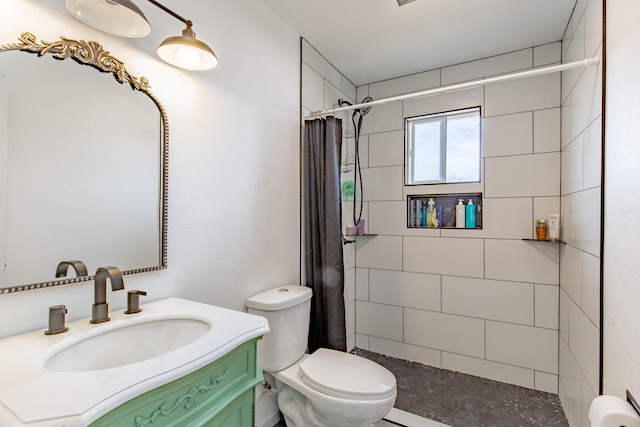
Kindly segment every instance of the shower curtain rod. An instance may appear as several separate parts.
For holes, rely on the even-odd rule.
[[[308,113],[307,118],[312,119],[344,111],[348,111],[366,107],[370,107],[381,104],[436,95],[445,92],[451,92],[489,84],[542,75],[557,72],[564,71],[575,68],[585,68],[592,65],[597,65],[600,61],[600,56],[568,63],[538,68],[521,72],[513,73],[451,85],[389,97],[379,99],[368,102]]]

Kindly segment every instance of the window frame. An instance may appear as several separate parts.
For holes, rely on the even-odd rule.
[[[481,106],[475,106],[466,108],[416,116],[408,117],[404,118],[404,149],[405,153],[404,160],[404,186],[448,184],[480,183],[482,178],[481,166],[482,156],[482,115]],[[457,118],[468,115],[477,114],[479,119],[478,140],[478,179],[470,181],[447,181],[447,172],[446,168],[447,164],[447,121],[451,118]],[[440,122],[440,179],[436,180],[422,181],[413,180],[415,168],[415,146],[414,129],[416,123],[428,123],[431,122]]]

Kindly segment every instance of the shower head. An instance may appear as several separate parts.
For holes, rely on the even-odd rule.
[[[359,111],[362,116],[366,115],[370,111],[372,107],[370,106],[368,107],[361,108],[355,111]],[[367,97],[363,99],[361,103],[365,103],[372,102],[373,100],[373,98],[369,96],[367,96]]]

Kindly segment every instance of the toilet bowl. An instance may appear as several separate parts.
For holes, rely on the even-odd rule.
[[[308,332],[311,289],[303,286],[291,285],[269,290],[247,300],[248,312],[266,317],[269,321],[271,332],[258,342],[258,364],[275,378],[278,395],[278,406],[284,416],[288,427],[369,427],[384,417],[392,409],[396,396],[396,380],[391,372],[374,362],[356,355],[323,348],[317,350],[312,354],[305,354]]]

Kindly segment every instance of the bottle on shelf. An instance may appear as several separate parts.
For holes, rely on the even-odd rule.
[[[435,228],[437,223],[436,216],[435,202],[433,198],[430,198],[427,204],[426,213],[426,226],[429,228]]]
[[[465,228],[465,207],[464,203],[462,199],[459,199],[458,203],[455,210],[456,214],[456,228]]]
[[[469,201],[466,207],[465,223],[465,227],[468,228],[476,228],[476,211],[475,209],[476,207],[472,199],[469,199]]]

